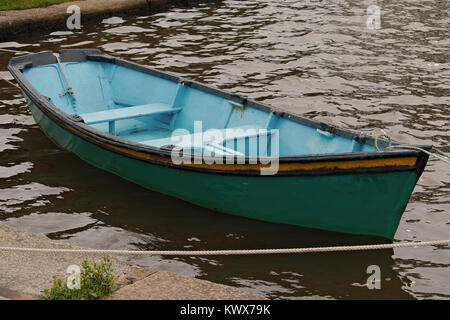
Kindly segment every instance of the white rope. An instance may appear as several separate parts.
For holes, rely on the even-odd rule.
[[[376,137],[375,136],[374,144],[376,148],[377,151],[381,151],[381,149],[379,147],[378,142],[380,138],[387,138],[389,143],[387,148],[386,149],[391,147],[392,145],[392,140],[389,135],[388,135],[385,133],[380,135]],[[385,131],[383,130],[382,130],[383,132]]]
[[[393,145],[392,144],[392,140],[390,136],[383,130],[382,129],[383,134],[379,135],[380,136],[375,137],[374,145],[375,145],[377,151],[382,151],[378,144],[379,139],[383,138],[387,138],[388,140],[388,146],[383,150],[396,149],[404,149],[417,150],[425,153],[431,156],[448,164],[450,164],[450,156],[441,151],[435,147],[433,145],[431,150],[443,156],[439,156],[424,149],[419,147],[407,144]]]
[[[60,60],[58,56],[55,56],[57,60],[58,65],[63,76],[67,87],[67,90],[62,93],[59,94],[59,96],[63,96],[67,94],[68,93],[70,94],[74,102],[76,100],[75,97],[75,93],[70,85],[67,77],[64,71]]]
[[[442,151],[433,146],[432,149],[434,151],[440,154],[445,157],[445,158],[450,159],[450,156],[445,153]]]
[[[297,253],[332,252],[356,251],[369,250],[376,250],[398,248],[431,246],[442,245],[446,245],[450,244],[450,240],[440,240],[438,241],[408,242],[389,244],[345,246],[323,247],[301,248],[269,249],[230,250],[183,251],[147,251],[125,250],[112,250],[90,249],[62,249],[40,248],[3,247],[0,247],[0,251],[21,252],[56,253],[73,253],[96,254],[114,254],[137,255],[154,255],[177,256],[200,256],[223,255],[249,255],[272,254],[290,254]]]
[[[408,149],[417,150],[425,153],[442,161],[448,164],[450,164],[450,157],[443,152],[439,150],[434,147],[431,149],[443,155],[444,157],[437,155],[421,148],[416,146],[406,145],[394,145],[386,148],[387,149]]]

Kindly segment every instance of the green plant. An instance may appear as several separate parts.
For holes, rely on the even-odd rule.
[[[45,7],[56,4],[72,1],[73,0],[0,0],[0,10],[19,10],[40,7]]]
[[[115,281],[115,278],[113,274],[112,264],[109,257],[105,256],[100,264],[94,262],[92,266],[84,259],[80,276],[80,289],[71,289],[67,287],[67,282],[53,276],[53,287],[42,291],[43,295],[40,297],[45,300],[91,300],[98,299],[110,293]]]

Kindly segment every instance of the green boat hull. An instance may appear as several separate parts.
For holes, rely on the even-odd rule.
[[[45,114],[27,97],[30,109],[34,118],[46,135],[63,148],[75,154],[88,163],[152,190],[176,197],[209,209],[255,219],[273,222],[347,233],[377,236],[392,239],[396,231],[411,194],[417,181],[416,171],[409,171],[300,176],[260,176],[226,175],[178,169],[147,162],[113,152],[78,136]]]

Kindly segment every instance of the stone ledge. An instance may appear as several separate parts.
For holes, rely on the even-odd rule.
[[[265,298],[228,286],[164,271],[154,271],[131,265],[120,258],[112,256],[111,259],[117,280],[114,288],[115,292],[104,298],[108,300],[261,300]],[[103,255],[95,254],[71,253],[37,253],[0,251],[0,297],[19,300],[28,299],[37,299],[41,291],[52,286],[53,276],[63,278],[67,276],[65,272],[69,265],[80,265],[85,258],[91,261],[101,261]],[[0,222],[0,247],[25,247],[71,249],[81,249],[81,248],[67,243],[49,239],[45,236],[22,231]]]
[[[81,12],[82,25],[92,24],[101,20],[114,14],[122,14],[126,15],[133,14],[138,14],[142,15],[159,12],[172,5],[183,5],[185,6],[199,1],[181,0],[84,0],[80,1],[67,2],[43,8],[37,8],[22,10],[15,10],[1,11],[0,20],[0,41],[5,41],[22,36],[39,33],[57,31],[57,30],[66,29],[66,21],[69,16],[67,12],[67,8],[72,5],[80,6]]]
[[[266,300],[266,298],[249,293],[238,289],[223,285],[214,283],[208,281],[188,277],[164,271],[160,271],[152,274],[147,277],[132,284],[123,287],[103,299],[106,300]]]

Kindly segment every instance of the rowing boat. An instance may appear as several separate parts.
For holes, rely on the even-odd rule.
[[[391,141],[371,137],[297,115],[181,77],[120,59],[93,49],[63,50],[57,55],[49,51],[12,58],[8,67],[22,90],[34,118],[46,135],[61,147],[75,154],[88,163],[152,190],[179,198],[209,209],[255,219],[347,233],[393,238],[412,192],[428,161],[428,155],[421,151],[389,148]],[[432,146],[419,146],[426,151]]]

